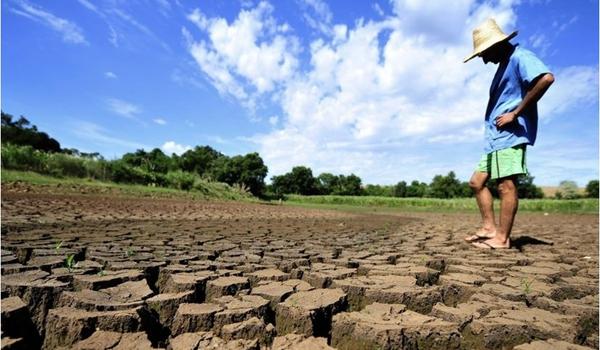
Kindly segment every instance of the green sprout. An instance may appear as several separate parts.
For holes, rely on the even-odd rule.
[[[126,257],[129,258],[135,255],[136,254],[134,250],[130,247],[126,250]]]
[[[522,287],[525,294],[529,294],[531,291],[531,285],[533,281],[525,278],[523,278],[520,283]]]
[[[67,271],[72,272],[73,269],[78,267],[78,263],[75,260],[75,256],[74,254],[70,254],[66,257],[65,262],[65,267],[69,270]]]
[[[104,261],[102,266],[100,270],[97,273],[98,276],[105,276],[106,274],[105,270],[107,266],[108,265],[106,261]]]
[[[58,251],[62,246],[64,242],[64,240],[59,241],[61,242],[56,243],[55,248],[54,248],[57,253]]]

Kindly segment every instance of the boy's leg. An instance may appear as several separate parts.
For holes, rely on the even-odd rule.
[[[499,191],[501,198],[501,203],[500,226],[496,236],[497,241],[507,245],[511,233],[514,221],[518,208],[518,194],[516,176],[505,178],[500,180]]]
[[[499,179],[499,190],[501,201],[501,208],[499,224],[495,237],[479,242],[472,243],[475,245],[482,248],[510,248],[510,236],[515,217],[518,209],[518,195],[516,183],[516,177],[512,176],[505,178]]]
[[[472,236],[464,238],[468,241],[472,241],[484,237],[494,237],[496,230],[496,226],[493,208],[493,198],[491,193],[486,186],[486,184],[490,176],[489,174],[485,172],[475,171],[472,176],[469,182],[469,185],[474,192],[481,215],[482,219],[482,227]]]

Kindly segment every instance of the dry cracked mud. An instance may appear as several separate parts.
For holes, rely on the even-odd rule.
[[[98,193],[74,194],[2,185],[2,349],[424,349],[575,349],[598,348],[598,219],[597,215],[518,213],[513,236],[514,249],[483,251],[471,247],[461,239],[476,229],[479,215],[466,213],[368,213],[328,211],[267,204],[117,197]]]

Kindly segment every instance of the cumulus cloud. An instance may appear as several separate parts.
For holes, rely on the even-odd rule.
[[[183,145],[175,143],[177,142],[171,141],[166,141],[161,147],[161,148],[165,154],[169,154],[169,155],[174,153],[178,155],[180,155],[187,151],[192,149],[192,147],[188,145]]]
[[[409,11],[411,18],[432,19],[437,18],[452,26],[452,21],[477,23],[493,11],[503,24],[512,23],[514,15],[510,6],[500,4],[496,9],[485,5],[479,8],[471,8],[471,2],[465,2],[462,10],[455,13],[453,21],[447,20],[443,4],[422,6],[398,1],[394,7],[398,17],[378,21],[358,22],[354,28],[348,28],[335,38],[314,40],[310,49],[311,65],[309,70],[286,82],[280,101],[285,116],[282,129],[254,138],[273,173],[286,172],[296,164],[308,164],[318,172],[331,166],[364,175],[380,171],[389,163],[400,168],[406,155],[401,151],[408,145],[423,139],[430,143],[481,141],[484,135],[480,131],[489,84],[495,68],[478,63],[463,64],[462,59],[472,50],[469,27],[461,26],[461,32],[450,38],[446,38],[439,27],[408,25],[402,11]],[[330,151],[335,144],[335,152]]]
[[[63,18],[61,18],[49,12],[38,6],[30,4],[25,1],[17,1],[18,8],[11,8],[11,11],[17,14],[25,17],[49,27],[53,30],[61,34],[63,41],[68,43],[89,45],[86,39],[81,28],[73,22]]]
[[[160,118],[157,118],[153,119],[153,122],[159,125],[166,125],[167,123],[164,119]]]
[[[106,72],[104,73],[106,74],[104,74],[106,78],[113,79],[117,79],[117,75],[115,73],[108,71]]]
[[[286,24],[278,24],[272,15],[273,7],[266,2],[262,2],[253,9],[247,10],[243,9],[232,23],[228,23],[225,18],[208,18],[197,8],[187,18],[208,36],[207,40],[194,41],[190,33],[186,28],[182,30],[188,46],[188,50],[200,68],[221,94],[231,96],[251,107],[255,106],[256,100],[266,93],[274,91],[282,83],[290,79],[298,65],[298,61],[295,55],[297,51],[297,39],[292,36],[284,35],[288,29]]]

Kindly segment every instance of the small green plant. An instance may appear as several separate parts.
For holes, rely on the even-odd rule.
[[[134,250],[130,247],[128,249],[127,247],[126,253],[126,257],[129,258],[130,258],[136,254]]]
[[[531,291],[531,285],[533,281],[525,278],[523,278],[520,283],[523,290],[525,294],[529,294]]]
[[[55,248],[54,248],[56,252],[58,252],[62,246],[64,242],[64,240],[60,240],[62,241],[56,243]]]
[[[100,270],[97,273],[98,276],[105,276],[106,274],[105,270],[107,266],[108,265],[106,261],[105,261],[102,266]]]
[[[75,260],[75,255],[73,254],[68,254],[65,260],[65,267],[69,270],[67,271],[72,272],[73,269],[78,267],[78,263]]]

